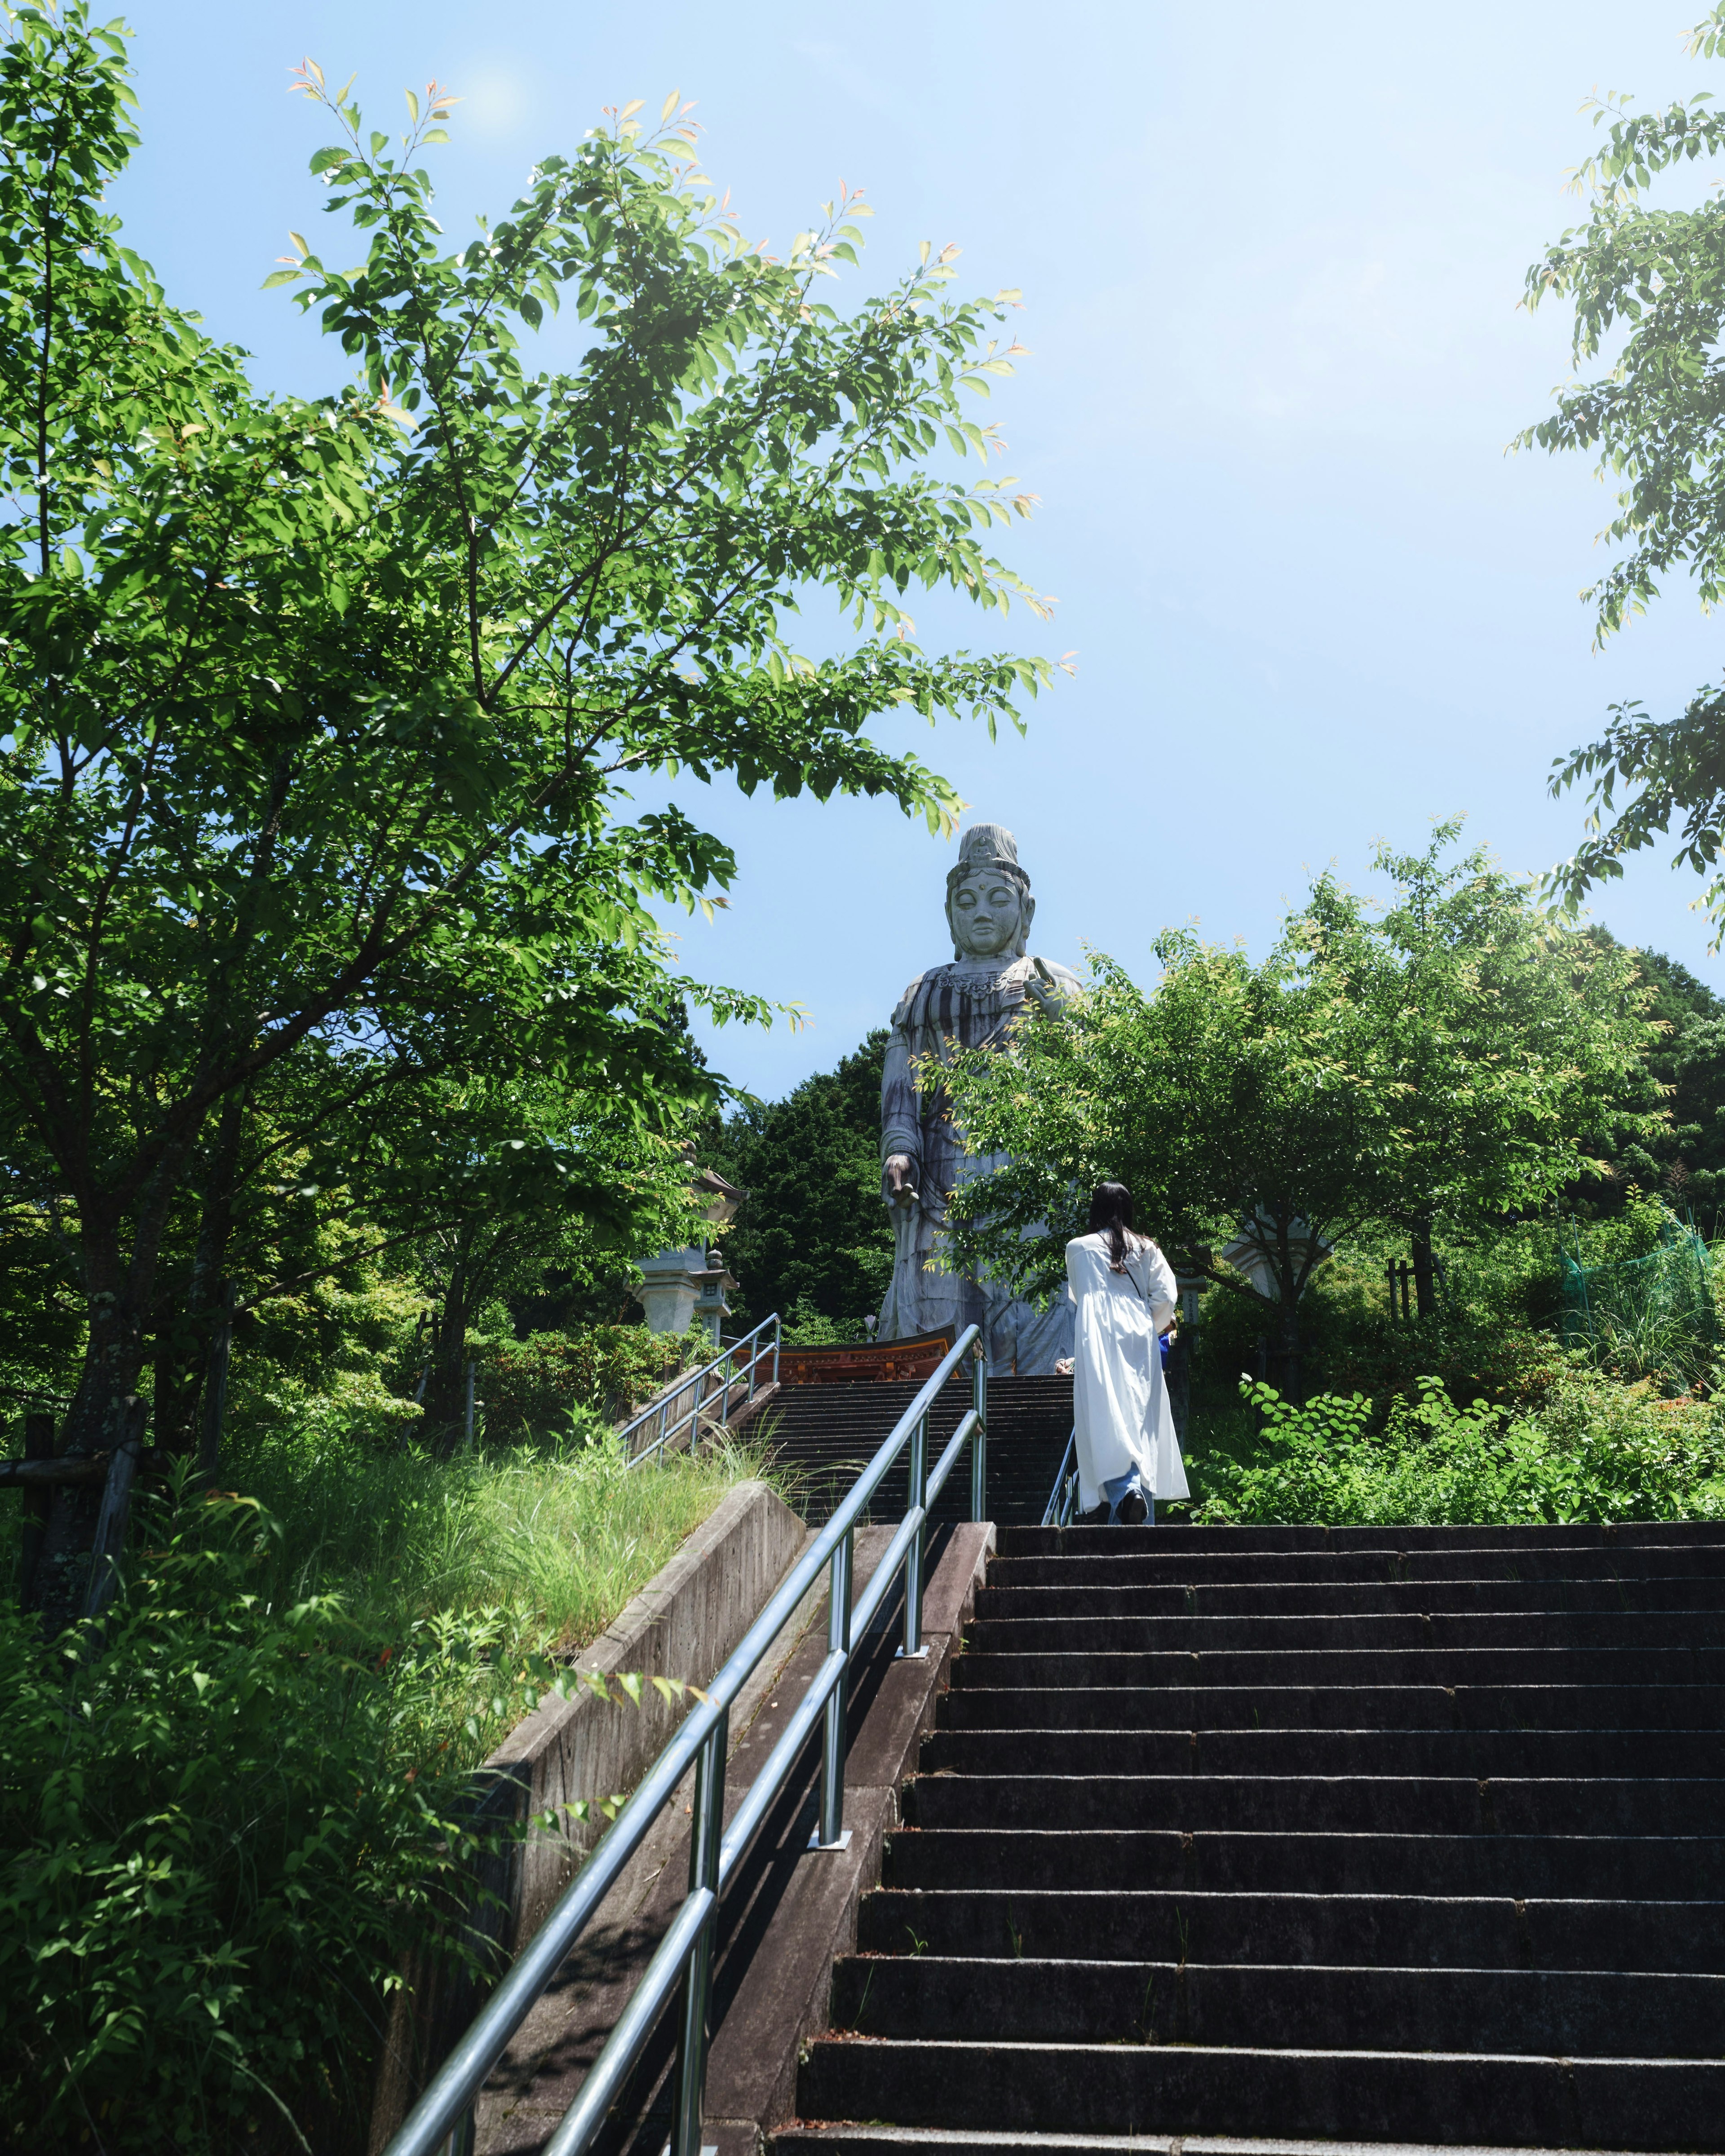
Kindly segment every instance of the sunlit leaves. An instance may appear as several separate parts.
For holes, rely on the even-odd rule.
[[[1517,445],[1587,451],[1617,490],[1617,511],[1600,535],[1624,550],[1588,593],[1601,639],[1647,608],[1672,572],[1692,578],[1704,608],[1725,598],[1725,379],[1719,352],[1725,326],[1725,204],[1715,189],[1693,209],[1657,208],[1643,198],[1658,178],[1725,146],[1725,119],[1704,94],[1657,111],[1635,112],[1623,96],[1594,104],[1594,120],[1605,141],[1575,177],[1577,190],[1592,193],[1589,223],[1563,235],[1527,274],[1527,305],[1557,299],[1574,306],[1573,353],[1578,366],[1598,359],[1609,340],[1617,347],[1609,365],[1559,393],[1555,414],[1519,435]],[[1553,876],[1553,886],[1573,907],[1590,886],[1620,873],[1622,855],[1648,845],[1677,818],[1686,819],[1679,858],[1709,876],[1707,901],[1717,922],[1725,916],[1725,884],[1714,871],[1725,799],[1720,786],[1719,694],[1701,691],[1681,718],[1655,725],[1633,705],[1618,707],[1606,737],[1553,765],[1553,792],[1591,779],[1589,837]],[[1716,7],[1692,33],[1692,54],[1717,59],[1725,38],[1725,11]]]
[[[1027,1015],[1006,1055],[983,1051],[955,1056],[943,1083],[973,1151],[1010,1158],[960,1186],[948,1204],[952,1253],[1032,1291],[1058,1287],[1066,1236],[1080,1231],[1089,1190],[1105,1178],[1126,1181],[1136,1194],[1139,1221],[1194,1270],[1250,1291],[1215,1254],[1255,1215],[1279,1248],[1285,1313],[1309,1271],[1315,1250],[1296,1223],[1333,1240],[1369,1219],[1467,1235],[1506,1212],[1537,1205],[1579,1173],[1614,1135],[1655,1128],[1662,1112],[1641,1060],[1651,1034],[1631,954],[1560,929],[1481,853],[1451,857],[1459,826],[1449,823],[1417,856],[1381,851],[1375,863],[1394,892],[1380,918],[1328,875],[1319,879],[1263,963],[1179,931],[1158,939],[1163,977],[1147,993],[1099,955],[1086,992],[1058,1022]]]
[[[407,135],[388,136],[308,58],[290,82],[336,137],[310,160],[333,237],[296,230],[271,274],[351,360],[351,386],[317,402],[268,395],[123,246],[103,191],[131,149],[123,46],[77,5],[16,15],[0,45],[0,906],[13,970],[0,989],[0,1080],[14,1132],[44,1189],[66,1190],[136,1311],[126,1355],[142,1352],[162,1222],[205,1187],[212,1117],[238,1096],[282,1149],[270,1183],[328,1207],[366,1182],[391,1216],[436,1188],[450,1218],[503,1163],[507,1133],[475,1134],[461,1174],[413,1116],[470,1100],[473,1071],[618,1104],[636,1141],[669,1141],[717,1091],[673,1017],[692,1001],[721,1020],[765,1015],[757,998],[670,980],[655,906],[718,903],[737,865],[681,808],[638,814],[625,791],[639,771],[791,797],[878,796],[947,831],[959,803],[937,772],[870,737],[900,707],[998,726],[1050,678],[1046,661],[1010,652],[927,652],[917,644],[911,588],[967,592],[988,613],[1049,603],[988,549],[992,528],[1028,513],[1032,497],[1009,480],[953,477],[947,453],[999,454],[971,400],[1014,362],[996,332],[1015,299],[957,300],[951,246],[845,313],[833,278],[856,261],[867,207],[846,187],[783,259],[748,241],[694,162],[697,127],[675,94],[652,128],[636,100],[565,153],[545,156],[508,213],[452,248],[435,217],[424,158],[458,102],[436,83],[406,93]],[[572,1116],[520,1147],[552,1211],[576,1188],[602,1217],[605,1193],[577,1170]],[[535,335],[560,310],[581,329],[565,366],[541,364]],[[791,630],[824,600],[839,627],[805,654]]]

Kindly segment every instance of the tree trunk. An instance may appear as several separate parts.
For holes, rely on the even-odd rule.
[[[460,1440],[465,1414],[465,1375],[470,1280],[465,1252],[454,1258],[435,1332],[432,1365],[425,1392],[423,1429],[427,1442],[444,1456],[452,1454]]]
[[[1302,1399],[1298,1302],[1301,1281],[1290,1239],[1292,1214],[1279,1212],[1276,1217],[1276,1275],[1279,1293],[1276,1313],[1280,1336],[1278,1389],[1284,1398],[1296,1404]]]
[[[1296,1303],[1284,1299],[1280,1313],[1281,1353],[1279,1389],[1286,1399],[1298,1404],[1301,1400],[1301,1358]]]
[[[126,1436],[111,1456],[99,1506],[82,1615],[99,1616],[116,1594],[136,1473],[149,1414],[148,1403],[136,1399],[130,1403]]]
[[[18,1500],[23,1508],[17,1592],[21,1604],[28,1607],[33,1573],[51,1507],[51,1489],[45,1487],[23,1491]],[[24,1417],[24,1458],[33,1460],[49,1459],[54,1452],[54,1424],[52,1416],[31,1413]]]
[[[207,1488],[214,1485],[219,1475],[221,1439],[224,1419],[235,1296],[232,1282],[223,1283],[208,1348],[200,1429],[199,1475]]]
[[[118,1227],[85,1222],[85,1249],[89,1329],[83,1371],[66,1421],[62,1454],[73,1458],[113,1451],[135,1436],[138,1380],[142,1368],[144,1326],[127,1268],[120,1255]],[[85,1602],[104,1487],[100,1482],[54,1486],[25,1606],[39,1612],[50,1638],[76,1620]]]
[[[198,1411],[218,1358],[225,1374],[226,1350],[217,1351],[229,1296],[223,1276],[231,1235],[247,1091],[242,1087],[229,1094],[223,1101],[209,1164],[198,1237],[180,1309],[171,1312],[158,1305],[154,1399],[155,1442],[164,1451],[190,1454],[208,1416]]]
[[[1418,1316],[1422,1319],[1437,1314],[1435,1265],[1430,1219],[1416,1223],[1412,1232],[1412,1256]]]

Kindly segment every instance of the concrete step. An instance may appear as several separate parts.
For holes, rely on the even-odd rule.
[[[1135,1589],[1166,1582],[1177,1584],[1362,1584],[1458,1579],[1513,1582],[1600,1578],[1634,1580],[1669,1577],[1725,1577],[1725,1538],[1717,1543],[1613,1548],[1563,1543],[1475,1548],[1278,1553],[1156,1548],[1080,1556],[1004,1558],[990,1566],[988,1594],[1031,1589],[1072,1590]]]
[[[1500,1613],[1719,1609],[1725,1607],[1725,1564],[1716,1572],[1701,1575],[1565,1577],[1539,1579],[1455,1578],[1394,1582],[1199,1583],[1135,1584],[1130,1589],[1132,1610],[1144,1615],[1339,1615],[1450,1612]],[[994,1614],[1036,1614],[1039,1606],[1032,1602],[1022,1612],[1004,1604]],[[1081,1603],[1053,1614],[1085,1614]]]
[[[1563,1646],[1570,1651],[1591,1647],[1656,1651],[1683,1644],[1689,1650],[1725,1649],[1725,1613],[1641,1611],[1505,1614],[1310,1614],[1296,1617],[1139,1614],[1105,1599],[1090,1614],[1055,1614],[1059,1595],[1052,1593],[1048,1609],[1032,1613],[1028,1594],[1012,1596],[1010,1614],[981,1609],[965,1637],[975,1651],[1238,1651],[1241,1650],[1447,1648]]]
[[[927,1774],[1089,1776],[1209,1774],[1276,1777],[1390,1776],[1707,1778],[1725,1817],[1725,1748],[1716,1729],[1294,1728],[1158,1729],[1131,1727],[1131,1696],[1092,1694],[1098,1712],[1110,1712],[1116,1726],[1098,1727],[937,1728],[923,1743],[918,1770]]]
[[[1101,1829],[1250,1830],[1261,1832],[1713,1835],[1725,1820],[1725,1782],[1703,1779],[1416,1777],[1220,1775],[1194,1774],[1154,1776],[964,1774],[932,1771],[908,1784],[904,1799],[907,1820],[919,1827],[983,1827],[1084,1832]]]
[[[773,2138],[773,2149],[789,2156],[898,2156],[905,2148],[934,2149],[947,2156],[1044,2156],[1044,2152],[1061,2152],[1061,2156],[1117,2156],[1117,2152],[1135,2152],[1135,2156],[1439,2156],[1439,2145],[1430,2142],[1355,2143],[1342,2152],[1335,2143],[1238,2136],[1032,2133],[831,2123],[819,2126],[793,2125]],[[1442,2156],[1559,2156],[1552,2147],[1534,2150],[1471,2143],[1443,2150]],[[1628,2152],[1598,2152],[1598,2156],[1628,2156]]]
[[[1129,1727],[1209,1731],[1258,1729],[1614,1729],[1718,1730],[1725,1727],[1725,1688],[1702,1684],[1512,1686],[1209,1686],[1066,1687],[964,1684],[950,1691],[942,1707],[944,1728],[1095,1728],[1111,1717]]]
[[[1233,1830],[1200,1826],[1198,1830],[1094,1829],[1086,1832],[957,1827],[896,1830],[885,1850],[883,1886],[894,1890],[968,1888],[1025,1892],[1303,1892],[1334,1895],[1383,1894],[1556,1899],[1570,1897],[1668,1903],[1675,1895],[1725,1902],[1725,1834],[1667,1837],[1465,1832],[1461,1834]]]
[[[920,1388],[907,1383],[785,1386],[774,1398],[759,1432],[779,1471],[790,1477],[793,1497],[807,1519],[824,1520],[904,1414]],[[1072,1425],[1070,1379],[996,1379],[990,1384],[988,1408],[988,1514],[999,1522],[1040,1521]],[[930,1466],[971,1404],[968,1375],[948,1383],[929,1412]],[[871,1506],[870,1517],[881,1522],[902,1518],[906,1503],[907,1459],[895,1466]],[[968,1459],[952,1476],[932,1509],[937,1521],[968,1518],[970,1481]]]
[[[1412,2141],[1644,2151],[1717,2148],[1718,2121],[1725,2115],[1725,2061],[1594,2057],[1163,2046],[843,2039],[816,2040],[799,2078],[799,2112],[805,2121],[891,2121],[901,2126],[1088,2133],[1281,2136],[1296,2126],[1301,2136],[1347,2143]]]
[[[1568,1525],[1372,1526],[1332,1527],[1316,1525],[1195,1526],[1159,1522],[1156,1526],[1043,1527],[1036,1524],[1003,1529],[996,1546],[1001,1560],[1033,1556],[1148,1554],[1179,1551],[1350,1553],[1367,1548],[1384,1551],[1499,1549],[1509,1547],[1620,1549],[1655,1545],[1709,1544],[1725,1550],[1725,1521],[1684,1521]]]
[[[1301,1635],[1290,1631],[1286,1646],[1237,1650],[1122,1650],[1111,1647],[1037,1650],[983,1642],[973,1630],[952,1667],[952,1686],[1123,1687],[1203,1685],[1224,1687],[1325,1686],[1447,1687],[1651,1684],[1664,1686],[1725,1684],[1725,1649],[1674,1645],[1663,1649],[1527,1647],[1308,1648],[1294,1644]]]
[[[1557,1900],[1316,1891],[1272,1892],[983,1888],[966,1885],[939,1892],[883,1888],[865,1897],[859,1909],[857,1944],[860,1954],[1051,1960],[1068,1957],[1094,1962],[1301,1964],[1393,1969],[1456,1968],[1725,1974],[1725,1901]]]
[[[1720,2150],[1725,2101],[1725,1525],[1493,1529],[1044,1529],[1009,1522],[882,1858],[881,1886],[860,1905],[855,1953],[835,1968],[832,2031],[807,2054],[788,2150],[1140,2147],[1164,2150],[1507,2149]]]
[[[834,2027],[889,2038],[1020,2043],[1255,2045],[1301,2050],[1485,2051],[1717,2060],[1725,2066],[1725,1976],[1487,1969],[1220,1965],[1205,1962],[853,1956],[834,1967],[832,2008]]]

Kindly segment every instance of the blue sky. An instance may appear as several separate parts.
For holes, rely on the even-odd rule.
[[[1051,629],[1020,613],[1009,634],[1021,649],[1078,653],[1078,674],[1029,706],[1024,738],[899,723],[901,737],[954,779],[974,814],[1013,828],[1040,901],[1034,947],[1076,964],[1089,942],[1148,978],[1156,930],[1196,916],[1207,936],[1267,947],[1286,903],[1326,864],[1363,886],[1374,838],[1417,847],[1431,819],[1457,811],[1511,869],[1540,869],[1574,849],[1581,807],[1546,797],[1547,767],[1629,696],[1664,716],[1716,674],[1717,632],[1682,588],[1599,654],[1578,590],[1598,574],[1609,497],[1581,462],[1504,453],[1568,373],[1564,319],[1517,310],[1524,268],[1580,211],[1562,183],[1594,138],[1578,106],[1592,89],[1631,90],[1644,103],[1725,85],[1725,68],[1687,61],[1680,42],[1701,0],[1456,0],[1443,9],[1312,4],[875,6],[855,18],[752,0],[737,7],[365,0],[341,6],[145,0],[131,10],[145,146],[118,192],[129,239],[217,333],[250,349],[260,383],[315,393],[340,379],[340,357],[262,278],[319,211],[305,162],[328,131],[284,86],[302,54],[357,85],[372,121],[398,130],[403,86],[437,79],[465,99],[432,167],[451,239],[512,201],[535,156],[575,142],[604,105],[681,90],[706,125],[705,160],[752,235],[787,241],[844,181],[865,186],[876,213],[854,298],[887,284],[923,239],[961,245],[959,290],[1022,287],[1019,334],[1033,354],[988,408],[1041,510],[1001,551],[1060,607]],[[951,850],[880,803],[777,804],[688,783],[675,796],[737,846],[742,875],[716,923],[675,920],[687,969],[808,1008],[809,1028],[719,1035],[714,1063],[768,1097],[850,1050],[922,968],[949,955],[940,909]],[[1595,913],[1624,938],[1671,952],[1725,992],[1690,873],[1669,870],[1667,847],[1600,896]],[[915,608],[925,643],[998,644],[1001,618],[954,605]]]

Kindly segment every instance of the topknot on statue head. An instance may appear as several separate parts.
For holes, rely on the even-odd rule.
[[[984,823],[971,825],[961,836],[958,859],[947,875],[946,909],[949,927],[953,932],[955,960],[966,956],[953,920],[955,901],[964,884],[973,877],[1002,877],[1015,887],[1020,898],[1018,932],[1010,946],[1009,955],[1014,958],[1024,957],[1034,907],[1028,875],[1019,863],[1014,834],[998,824]]]

